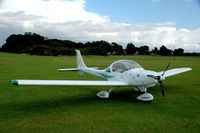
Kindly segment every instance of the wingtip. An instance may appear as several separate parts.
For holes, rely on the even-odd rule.
[[[61,69],[55,69],[60,72],[61,72]]]
[[[190,71],[193,69],[188,67],[186,68],[189,72]]]
[[[10,80],[10,84],[11,83],[15,85],[19,85],[17,80]]]

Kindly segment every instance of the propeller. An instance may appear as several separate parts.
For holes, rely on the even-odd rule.
[[[165,70],[161,76],[165,76],[164,75],[170,64],[170,62],[169,62]]]
[[[163,82],[161,81],[159,81],[160,85],[161,93],[162,91],[162,96],[164,96],[164,91]]]
[[[164,86],[163,86],[163,83],[161,79],[163,77],[166,71],[166,72],[170,65],[170,61],[165,69],[161,75],[161,76],[157,76],[156,79],[158,80],[159,83],[160,83],[160,89],[161,89],[161,92],[163,97],[164,96]],[[161,77],[162,76],[162,77]]]

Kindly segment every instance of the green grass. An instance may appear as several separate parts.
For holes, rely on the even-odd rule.
[[[129,59],[134,60],[140,64],[146,69],[158,71],[162,71],[170,61],[171,63],[170,68],[183,67],[190,67],[194,70],[182,74],[170,77],[164,81],[165,91],[166,96],[162,98],[159,86],[156,86],[148,90],[155,98],[153,102],[149,103],[142,103],[137,101],[136,98],[139,94],[134,92],[133,88],[127,87],[114,88],[111,94],[110,99],[106,100],[102,100],[96,97],[96,93],[101,90],[110,89],[107,87],[81,87],[59,86],[14,86],[8,82],[12,79],[50,79],[98,80],[102,79],[86,74],[81,76],[76,72],[57,72],[56,69],[60,68],[75,67],[75,56],[52,57],[23,55],[14,54],[0,53],[0,132],[23,133],[47,132],[48,133],[60,132],[75,133],[94,133],[98,132],[103,133],[131,133],[135,132],[154,133],[167,132],[196,133],[200,132],[200,57],[176,57],[144,56],[108,56],[104,57],[100,56],[84,56],[84,60],[88,66],[93,67],[97,66],[101,69],[105,68],[113,62],[120,59]]]

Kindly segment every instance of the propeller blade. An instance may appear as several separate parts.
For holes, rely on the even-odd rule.
[[[170,64],[170,62],[169,62],[165,70],[164,71],[161,76],[165,76],[164,75],[168,68]]]
[[[164,89],[162,81],[158,82],[160,83],[160,87],[161,91],[163,97],[164,95]]]
[[[164,88],[162,80],[163,80],[163,77],[165,73],[169,67],[170,65],[170,61],[167,66],[163,72],[162,75],[158,76],[153,76],[151,77],[155,79],[159,82],[162,95],[163,97],[164,95]]]

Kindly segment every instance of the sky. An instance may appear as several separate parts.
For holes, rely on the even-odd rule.
[[[12,34],[22,34],[25,32],[33,32],[49,38],[54,38],[79,42],[103,40],[110,42],[116,42],[126,47],[127,43],[131,42],[138,47],[142,45],[148,45],[150,48],[159,47],[163,45],[170,49],[183,48],[187,52],[200,52],[200,0],[0,0],[0,46],[4,44],[8,36]]]

